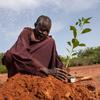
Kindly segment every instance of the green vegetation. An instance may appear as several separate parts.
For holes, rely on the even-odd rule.
[[[86,48],[85,50],[81,50],[78,52],[77,53],[77,57],[73,57],[70,61],[70,67],[73,66],[78,66],[89,65],[96,64],[100,64],[100,46],[98,47],[94,47],[96,48],[90,47],[92,48]],[[3,54],[4,53],[0,53],[0,73],[6,73],[7,71],[6,67],[3,65],[2,65],[1,61]],[[62,57],[61,55],[61,59],[64,64],[66,64],[67,57]]]
[[[77,57],[72,57],[74,58],[70,59],[70,66],[80,66],[89,65],[96,64],[100,64],[100,46],[98,47],[94,47],[96,48],[90,47],[92,48],[86,48],[85,50],[81,50],[78,52],[77,53]],[[67,57],[61,57],[62,62],[65,64],[66,64]]]
[[[78,38],[80,36],[78,35],[85,34],[91,31],[91,29],[89,28],[84,27],[86,28],[83,27],[91,22],[90,21],[91,17],[87,18],[82,17],[80,20],[79,18],[77,22],[75,22],[75,25],[71,26],[70,25],[70,29],[73,33],[73,36],[71,40],[67,42],[67,48],[66,49],[68,53],[66,63],[65,64],[67,69],[68,65],[69,67],[71,63],[70,60],[75,56],[77,56],[77,50],[76,52],[77,47],[82,47],[87,45],[85,44],[80,42]]]
[[[2,60],[1,62],[3,55],[3,53],[0,53],[0,73],[6,73],[7,71],[6,67],[3,65],[2,64]]]
[[[6,73],[7,71],[6,67],[5,66],[0,64],[0,75],[2,73]]]

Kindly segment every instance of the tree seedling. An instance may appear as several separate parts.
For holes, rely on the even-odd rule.
[[[91,22],[90,21],[91,17],[87,18],[82,17],[81,19],[77,19],[79,20],[72,26],[70,26],[70,30],[72,31],[73,35],[72,39],[71,40],[67,42],[68,48],[66,48],[67,52],[68,52],[66,64],[66,69],[69,65],[70,64],[70,60],[74,57],[78,55],[77,54],[76,48],[79,47],[83,47],[87,45],[85,43],[81,43],[78,38],[79,35],[85,34],[90,32],[92,30],[89,28],[84,27],[86,28],[83,27]]]

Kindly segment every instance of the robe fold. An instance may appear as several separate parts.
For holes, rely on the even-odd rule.
[[[56,68],[54,67],[61,68],[62,68],[63,64],[60,59],[57,53],[56,48],[55,42],[53,38],[50,36],[49,35],[46,39],[42,40],[37,40],[34,35],[34,30],[31,28],[25,27],[27,28],[24,28],[22,32],[20,34],[15,44],[5,53],[3,59],[2,59],[4,66],[5,64],[8,70],[8,77],[12,76],[19,72],[32,74],[37,75],[37,73],[41,73],[39,71],[41,67],[47,67],[49,69]]]

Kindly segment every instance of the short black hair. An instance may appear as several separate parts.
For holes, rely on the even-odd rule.
[[[42,31],[47,31],[49,34],[49,32],[51,28],[51,20],[48,16],[42,15],[38,17],[37,20],[34,25],[36,29],[37,26],[39,30]]]

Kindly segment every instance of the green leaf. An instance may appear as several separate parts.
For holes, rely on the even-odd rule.
[[[81,19],[78,19],[79,23],[80,28],[82,26],[82,22]]]
[[[89,20],[93,17],[89,17],[89,18],[86,19]]]
[[[78,25],[78,22],[76,22],[75,25]]]
[[[70,46],[71,46],[71,42],[69,41],[66,43]]]
[[[83,20],[83,24],[86,24],[91,23],[89,22],[92,17],[88,17],[90,18],[86,18]]]
[[[81,19],[78,19],[79,23],[81,23]]]
[[[74,38],[75,39],[72,39],[73,48],[77,47],[79,45],[79,41],[78,40]]]
[[[90,32],[92,30],[90,28],[87,28],[83,29],[84,30],[80,33],[82,34]]]
[[[77,30],[75,26],[70,26],[70,30],[74,31],[73,32],[74,38],[76,38],[77,34]]]
[[[80,43],[79,46],[86,46],[86,44],[82,43]]]

